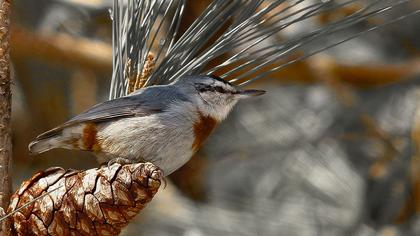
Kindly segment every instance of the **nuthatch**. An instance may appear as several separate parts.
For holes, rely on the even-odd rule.
[[[142,88],[127,96],[115,99],[96,105],[65,123],[40,135],[29,145],[29,149],[32,154],[38,154],[56,148],[75,149],[93,152],[100,162],[122,160],[133,163],[143,161],[151,162],[161,168],[164,174],[168,175],[186,163],[218,124],[224,119],[239,100],[248,97],[262,95],[266,91],[258,90],[241,90],[230,83],[216,76],[198,75],[200,76],[186,76],[169,85],[159,85]]]

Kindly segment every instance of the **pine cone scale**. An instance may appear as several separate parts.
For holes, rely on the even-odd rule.
[[[30,180],[24,182],[12,197],[8,212],[12,212],[12,234],[17,235],[117,235],[126,224],[142,210],[146,203],[150,201],[160,186],[162,175],[159,169],[150,163],[141,163],[122,166],[116,163],[110,166],[104,166],[98,169],[93,169],[85,171],[65,171],[60,168],[52,168],[34,175]]]

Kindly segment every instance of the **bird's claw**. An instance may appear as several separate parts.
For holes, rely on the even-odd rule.
[[[122,165],[130,164],[134,163],[134,162],[128,159],[119,157],[111,160],[107,163],[107,165],[109,170],[111,166],[116,163]]]

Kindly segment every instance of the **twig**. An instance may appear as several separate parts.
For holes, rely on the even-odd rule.
[[[11,91],[10,86],[11,82],[10,75],[10,69],[9,65],[10,58],[9,51],[10,53],[9,35],[11,0],[3,0],[0,4],[0,182],[1,180],[0,189],[0,205],[4,210],[8,206],[11,190],[11,184],[10,173],[12,152],[11,135]],[[2,222],[2,229],[6,229],[7,222]]]

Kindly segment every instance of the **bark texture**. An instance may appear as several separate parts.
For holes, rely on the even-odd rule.
[[[161,183],[162,174],[158,168],[150,163],[143,163],[124,165],[116,164],[83,171],[66,170],[56,167],[36,174],[29,180],[24,182],[12,197],[8,211],[11,215],[12,222],[11,235],[118,235],[123,227],[127,225],[130,220],[139,213],[146,204],[153,198]]]
[[[8,206],[11,190],[11,184],[10,173],[12,152],[11,137],[11,91],[10,87],[11,83],[10,74],[10,46],[9,41],[10,11],[11,5],[10,1],[0,1],[0,184],[0,205],[4,210]]]

